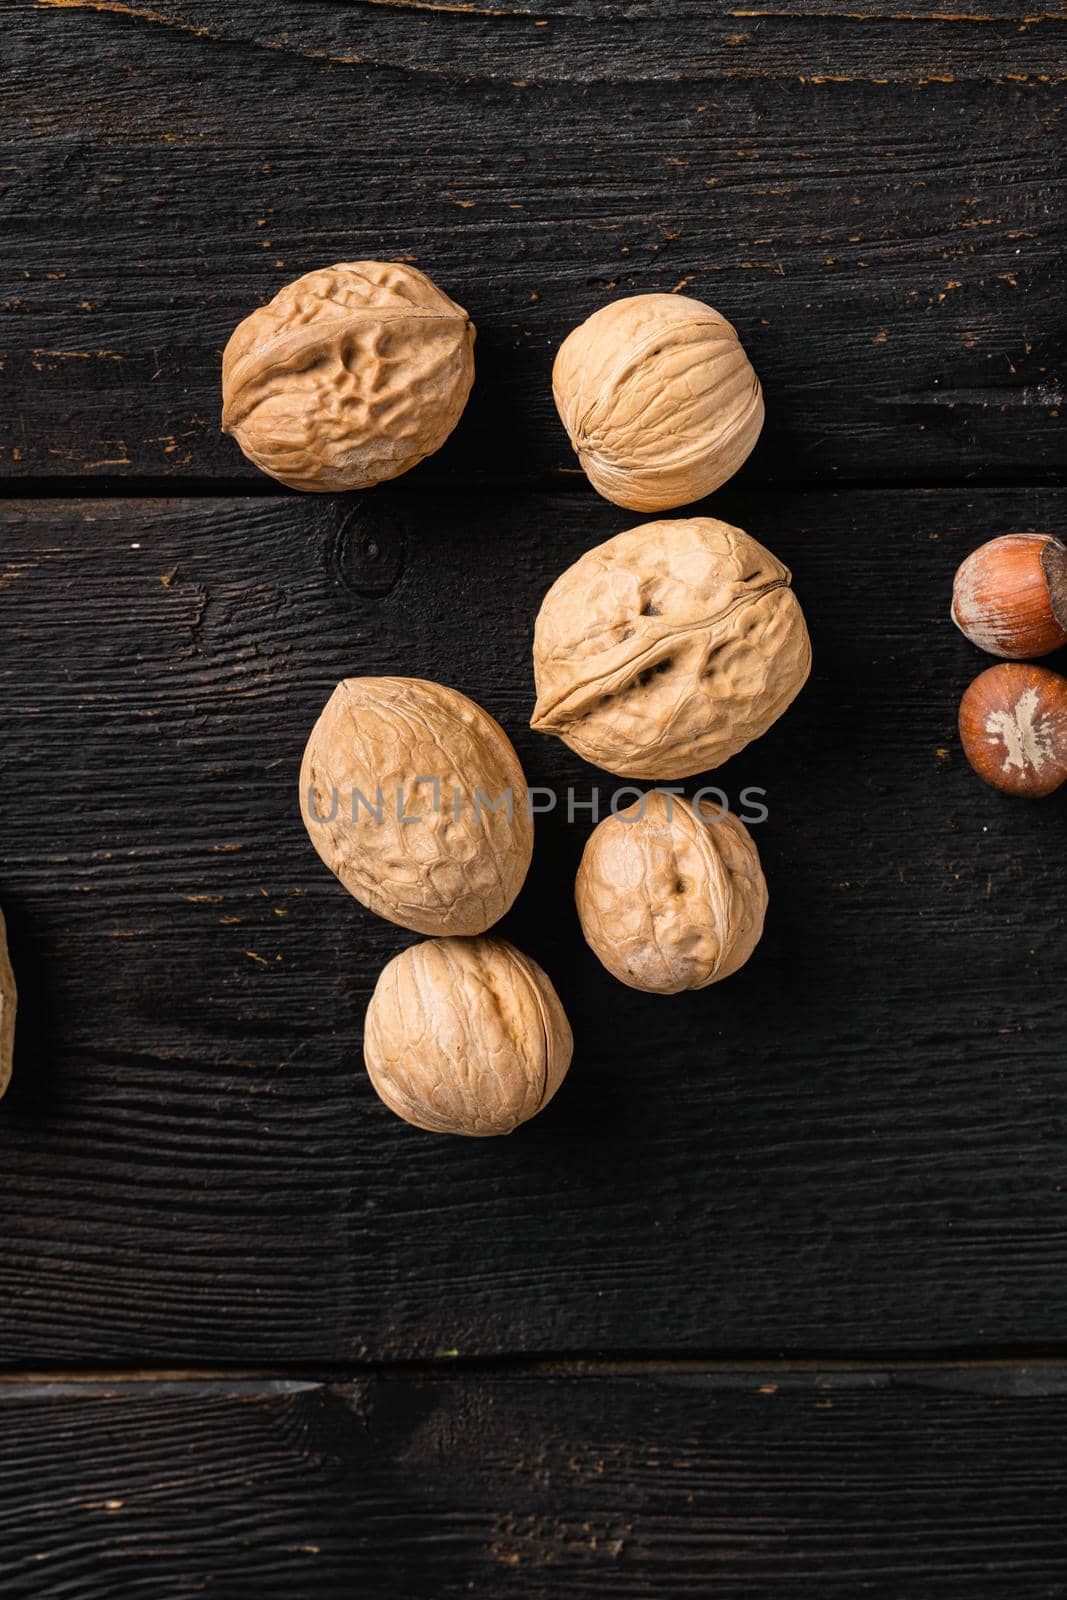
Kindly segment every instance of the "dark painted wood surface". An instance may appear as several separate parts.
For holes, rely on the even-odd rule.
[[[611,795],[614,783],[529,728],[531,626],[543,589],[572,558],[629,519],[582,496],[418,496],[397,490],[356,499],[10,502],[4,509],[0,610],[4,710],[0,808],[6,824],[1,891],[24,995],[14,1082],[0,1125],[7,1225],[0,1235],[0,1327],[6,1360],[343,1360],[517,1351],[838,1351],[1037,1348],[1060,1344],[1067,1321],[1064,1271],[1064,1051],[1062,806],[1012,803],[978,783],[959,754],[953,725],[959,692],[984,663],[946,616],[953,567],[987,533],[1064,524],[1062,492],[723,494],[714,503],[788,560],[816,642],[814,680],[774,731],[715,775],[736,804],[744,785],[766,788],[769,819],[754,829],[772,889],[767,935],[747,969],[711,991],[664,1000],[620,988],[582,945],[570,896],[589,811],[567,823],[564,793]],[[485,703],[514,738],[531,782],[556,788],[561,809],[539,822],[533,874],[503,929],[548,966],[571,1014],[578,1044],[570,1079],[549,1111],[508,1141],[437,1140],[402,1125],[376,1101],[360,1065],[361,1015],[380,966],[412,937],[364,912],[318,862],[297,815],[297,772],[305,734],[340,675],[397,671],[443,679]]]
[[[680,287],[715,304],[737,323],[768,393],[768,424],[744,482],[1062,480],[1063,81],[1067,68],[1067,19],[999,4],[975,16],[884,16],[875,5],[554,4],[544,14],[520,5],[351,4],[251,7],[234,0],[66,0],[53,5],[15,2],[4,9],[5,103],[15,120],[1,155],[0,219],[7,244],[0,283],[0,357],[11,402],[0,409],[3,473],[33,483],[58,475],[116,483],[262,481],[218,429],[220,351],[236,321],[302,271],[342,258],[413,259],[470,310],[479,328],[477,389],[460,430],[414,482],[580,481],[548,392],[552,354],[567,330],[614,294]]]
[[[834,0],[741,4],[395,0],[251,7],[226,0],[12,0],[3,10],[4,120],[0,132],[0,475],[11,498],[0,509],[0,888],[22,992],[15,1084],[0,1110],[0,1365],[12,1373],[82,1366],[156,1370],[157,1382],[0,1384],[0,1586],[5,1597],[499,1597],[1064,1597],[1064,1379],[1060,1365],[972,1364],[967,1355],[1063,1352],[1067,1326],[1063,804],[1013,805],[977,784],[953,733],[958,694],[984,663],[947,622],[950,579],[959,557],[992,532],[1064,527],[1062,106],[1067,40],[1063,9],[993,1],[967,13]],[[612,296],[655,287],[708,298],[735,320],[766,387],[769,426],[743,474],[708,509],[741,522],[789,561],[815,637],[816,675],[783,723],[720,774],[729,793],[765,786],[770,817],[755,830],[772,888],[767,935],[748,969],[717,989],[664,1002],[620,989],[582,946],[569,897],[589,813],[541,820],[533,876],[504,930],[549,966],[576,1026],[576,1065],[550,1111],[510,1140],[475,1144],[420,1136],[383,1111],[359,1066],[361,1016],[379,968],[409,936],[368,916],[321,868],[296,815],[296,765],[311,720],[342,673],[411,671],[457,685],[502,718],[534,783],[609,796],[613,782],[529,731],[531,625],[541,593],[570,559],[634,519],[597,501],[575,468],[548,394],[554,347],[574,323]],[[235,321],[302,270],[358,255],[413,259],[470,309],[479,327],[475,396],[449,446],[395,489],[349,501],[283,496],[217,432],[219,353]],[[734,1353],[750,1366],[707,1369],[685,1358]],[[598,1357],[573,1371],[539,1359],[560,1351]],[[883,1363],[814,1368],[814,1353]],[[220,1363],[265,1376],[210,1378]]]
[[[615,1600],[665,1600],[692,1595],[838,1600],[864,1595],[1042,1600],[1064,1595],[1067,1391],[1062,1368],[932,1370],[689,1371],[517,1376],[385,1377],[349,1384],[227,1382],[168,1385],[14,1387],[0,1392],[0,1469],[7,1485],[0,1513],[6,1597],[99,1600],[203,1594],[241,1600],[360,1596],[368,1600],[607,1596]]]

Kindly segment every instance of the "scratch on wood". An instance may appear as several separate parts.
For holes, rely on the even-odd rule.
[[[515,11],[502,8],[482,7],[459,0],[365,0],[365,3],[391,9],[465,14],[485,17],[526,20],[536,15],[534,11]]]
[[[864,22],[967,22],[979,24],[1003,24],[1006,18],[982,14],[941,12],[919,13],[897,13],[887,14],[880,12],[860,13],[844,11],[826,13],[831,19]],[[729,11],[727,16],[739,18],[763,18],[796,21],[796,13],[792,11],[770,10],[746,10]],[[1057,20],[1053,13],[1028,15],[1012,21],[1015,26],[1026,27],[1048,20]]]
[[[165,26],[176,26],[185,31],[195,32],[199,36],[208,36],[208,30],[201,28],[193,28],[187,24],[178,23],[173,19],[155,11],[123,3],[123,0],[35,0],[38,7],[62,8],[83,10],[87,9],[124,15]]]

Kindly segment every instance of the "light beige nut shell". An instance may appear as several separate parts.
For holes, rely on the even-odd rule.
[[[543,601],[535,628],[534,661],[537,696],[531,727],[558,736],[587,761],[617,775],[659,780],[685,777],[718,766],[765,732],[790,704],[809,676],[812,651],[802,611],[790,586],[790,570],[742,530],[708,517],[654,522],[626,531],[586,553],[556,580]]]
[[[481,1137],[506,1134],[542,1110],[563,1082],[572,1056],[572,1033],[551,981],[539,965],[503,939],[446,939],[426,941],[402,952],[381,973],[365,1018],[364,1059],[374,1088],[386,1105],[404,1120],[428,1131]]]
[[[8,1088],[12,1076],[15,1026],[17,1006],[17,991],[7,945],[5,920],[0,912],[0,1098]]]
[[[656,293],[620,299],[594,313],[562,342],[553,367],[553,390],[559,415],[592,485],[609,501],[635,511],[659,511],[690,503],[714,491],[738,470],[757,442],[765,410],[760,385],[733,326],[716,310],[689,297]]]
[[[335,265],[303,275],[238,324],[223,356],[223,431],[233,436],[248,460],[292,489],[321,492],[361,489],[399,476],[441,447],[460,419],[473,382],[475,329],[465,310],[442,293],[424,274],[405,264],[362,261]]]
[[[667,994],[706,987],[734,973],[749,959],[762,933],[768,893],[754,840],[739,819],[702,800],[696,810],[684,797],[653,790],[625,810],[604,819],[592,833],[585,848],[576,881],[576,903],[585,938],[604,966],[625,985],[648,992]]]
[[[349,892],[379,916],[424,934],[469,935],[484,932],[506,913],[522,886],[531,860],[533,837],[524,773],[510,741],[492,716],[458,691],[423,679],[366,677],[342,680],[329,699],[309,736],[300,773],[300,803],[304,821],[318,854]],[[381,789],[380,821],[370,808],[377,808]]]

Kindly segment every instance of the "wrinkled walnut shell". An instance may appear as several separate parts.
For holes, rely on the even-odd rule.
[[[492,717],[460,692],[432,682],[407,678],[353,678],[338,684],[311,732],[300,772],[301,811],[317,853],[350,893],[379,916],[424,934],[469,935],[484,932],[506,913],[522,886],[531,859],[533,834],[524,775],[510,740]]]
[[[576,902],[585,939],[606,968],[625,985],[652,993],[669,994],[706,987],[734,973],[749,959],[762,933],[768,893],[754,840],[739,819],[702,800],[695,809],[684,797],[655,791],[599,824],[587,842],[576,881]]]
[[[4,1094],[10,1082],[13,1068],[14,1038],[17,1004],[17,994],[14,976],[8,952],[5,921],[0,912],[0,1098]]]
[[[709,517],[655,522],[626,531],[586,553],[553,584],[543,602],[535,628],[534,657],[537,700],[531,726],[558,736],[587,761],[618,775],[657,780],[685,777],[720,765],[766,731],[800,691],[810,671],[811,649],[803,614],[790,586],[790,570],[743,531]]]
[[[760,385],[732,325],[714,309],[691,298],[655,292],[621,299],[595,312],[563,341],[553,367],[553,390],[559,414],[587,476],[601,495],[618,505],[637,511],[660,511],[690,503],[712,492],[736,472],[757,442],[765,411]]]
[[[402,952],[381,973],[365,1018],[364,1059],[374,1088],[386,1105],[401,1118],[426,1131],[481,1137],[506,1134],[542,1110],[562,1083],[571,1060],[573,1035],[551,982],[539,965],[503,939],[446,939],[426,941]]]
[[[473,384],[475,329],[466,312],[438,289],[424,274],[404,264],[365,261],[339,264],[303,275],[238,324],[223,356],[223,431],[232,435],[249,461],[287,486],[304,491],[335,492],[364,488],[400,475],[440,448],[457,424]]]

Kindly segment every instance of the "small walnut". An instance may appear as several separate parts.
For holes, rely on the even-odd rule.
[[[473,1136],[505,1135],[543,1109],[563,1081],[571,1060],[573,1035],[551,981],[539,965],[503,939],[446,939],[425,941],[400,953],[382,971],[367,1011],[364,1038],[365,1062],[374,1088],[386,1105],[404,1120],[428,1131]]]
[[[17,1005],[17,994],[14,976],[8,952],[5,921],[0,912],[0,1098],[5,1092],[12,1077],[15,1026]]]
[[[553,367],[553,388],[558,412],[591,483],[606,499],[631,510],[658,511],[688,504],[712,492],[736,472],[754,447],[764,420],[761,386],[730,322],[702,302],[672,294],[654,293],[620,299],[593,314],[564,340]]]
[[[705,987],[737,971],[748,960],[761,936],[768,895],[756,847],[747,829],[736,817],[700,800],[695,809],[684,797],[653,790],[626,809],[601,821],[587,842],[576,881],[576,902],[585,938],[605,967],[625,985],[653,993],[668,994]]]
[[[537,701],[531,726],[559,737],[583,758],[617,775],[663,780],[683,777],[718,766],[766,731],[797,695],[810,673],[811,649],[803,614],[790,586],[789,569],[742,530],[710,518],[659,521],[628,530],[588,552],[556,580],[543,601],[535,628],[534,655]]]
[[[355,678],[342,681],[328,700],[308,739],[300,776],[300,801],[305,823],[317,852],[350,893],[379,916],[424,934],[478,934],[490,927],[509,909],[525,878],[531,858],[533,833],[524,774],[512,744],[494,719],[460,692],[431,682],[407,678]]]
[[[367,261],[339,264],[303,275],[237,325],[223,356],[223,431],[233,435],[246,457],[267,474],[298,490],[333,492],[364,488],[401,475],[441,447],[458,422],[473,384],[475,329],[466,312],[440,291],[423,273],[403,264]]]

